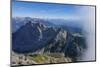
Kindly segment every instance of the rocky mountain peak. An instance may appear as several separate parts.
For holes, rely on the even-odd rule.
[[[13,47],[15,51],[20,52],[20,51],[23,52],[27,52],[27,51],[31,52],[41,48],[44,46],[45,46],[45,44],[49,45],[49,43],[47,42],[51,41],[52,45],[55,45],[56,43],[50,40],[56,40],[56,42],[62,42],[62,39],[65,39],[63,40],[65,44],[66,36],[67,36],[66,32],[63,32],[65,31],[61,29],[57,29],[52,27],[46,27],[44,24],[40,23],[33,23],[30,21],[27,23],[16,32],[13,34],[13,40]],[[18,36],[16,37],[14,37],[14,36]],[[58,44],[59,46],[59,43]],[[18,48],[20,49],[17,49]]]

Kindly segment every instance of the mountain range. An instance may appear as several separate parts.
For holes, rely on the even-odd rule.
[[[76,57],[80,57],[82,54],[82,53],[86,48],[85,38],[84,35],[80,34],[82,33],[76,32],[72,33],[70,31],[72,30],[68,31],[66,30],[68,29],[65,29],[61,26],[55,27],[53,26],[57,26],[53,24],[48,21],[46,21],[38,19],[32,20],[34,19],[26,18],[28,19],[27,22],[24,18],[24,20],[20,19],[22,21],[17,20],[19,21],[17,23],[19,27],[15,30],[17,31],[12,32],[12,50],[17,53],[24,53],[22,54],[31,53],[38,53],[36,54],[40,53],[38,54],[50,53],[48,54],[53,53],[64,53],[65,57],[69,57],[73,59],[74,61],[78,58]],[[14,22],[16,21],[14,20],[13,20]],[[14,25],[16,25],[15,23]],[[77,29],[76,27],[75,29]]]

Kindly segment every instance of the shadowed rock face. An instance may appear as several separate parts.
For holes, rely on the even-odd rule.
[[[23,26],[17,31],[13,34],[13,40],[12,38],[13,42],[13,50],[20,53],[24,53],[37,51],[38,49],[45,48],[46,51],[45,45],[46,46],[50,45],[52,46],[48,48],[52,49],[52,50],[49,51],[51,51],[54,49],[52,48],[54,47],[58,47],[59,45],[59,49],[57,49],[55,50],[61,51],[61,48],[60,47],[64,44],[61,44],[66,42],[66,40],[67,32],[61,29],[55,29],[51,27],[49,28],[44,25],[40,23],[34,23],[28,22],[30,23],[25,23],[27,24]],[[52,51],[54,52],[56,51]]]
[[[81,55],[82,51],[86,48],[85,40],[84,37],[79,36],[75,36],[65,30],[61,28],[57,28],[45,26],[44,24],[40,23],[32,23],[31,21],[27,21],[27,23],[19,28],[16,32],[12,34],[12,49],[14,52],[21,53],[35,53],[33,52],[38,53],[64,53],[66,57],[76,58],[76,57]]]

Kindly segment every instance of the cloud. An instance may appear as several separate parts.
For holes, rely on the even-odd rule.
[[[85,23],[82,23],[84,31],[86,32],[86,37],[88,49],[86,51],[83,56],[83,61],[86,61],[95,60],[95,7],[89,6],[84,6],[86,7],[82,8],[79,10],[80,20],[84,22]]]

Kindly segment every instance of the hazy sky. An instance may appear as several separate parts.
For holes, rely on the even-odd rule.
[[[32,17],[47,18],[55,18],[70,19],[75,19],[76,20],[80,18],[79,13],[78,13],[80,9],[84,8],[88,8],[86,6],[82,6],[72,5],[67,5],[53,4],[39,3],[24,2],[13,2],[12,4],[13,8],[12,6],[13,17],[17,17],[15,16],[22,17]]]

